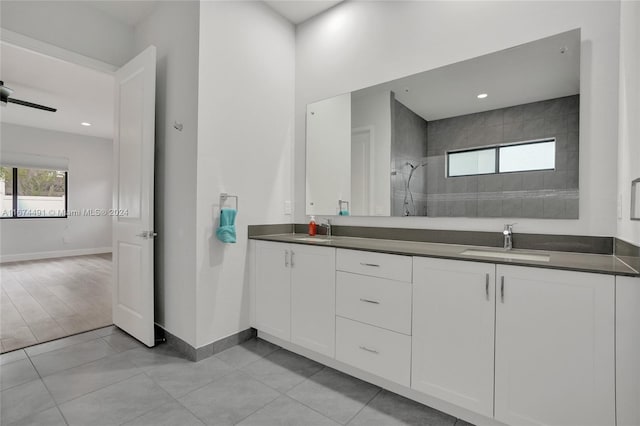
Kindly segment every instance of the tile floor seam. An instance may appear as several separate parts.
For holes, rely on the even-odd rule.
[[[261,383],[274,390],[283,394],[284,395],[291,390],[304,382],[314,375],[324,370],[327,366],[321,363],[312,360],[302,355],[296,354],[297,355],[310,360],[322,366],[322,368],[315,373],[308,377],[304,377],[301,382],[297,383],[290,388],[283,392],[272,385],[264,381],[245,370],[247,368],[251,365],[259,361],[262,361],[268,357],[281,350],[288,352],[291,352],[281,347],[266,355],[262,356],[256,360],[238,369],[238,370]],[[280,367],[288,371],[292,371],[286,367],[276,364]]]
[[[99,339],[114,334],[114,333],[109,334],[104,336],[100,336],[93,339],[85,340],[55,349],[36,354],[32,356],[28,353],[27,349],[57,341],[67,339],[89,333],[99,330],[111,327],[115,327],[112,323],[111,325],[103,326],[88,330],[76,333],[70,335],[47,341],[41,342],[36,343],[16,350],[23,350],[28,357],[36,357],[45,354],[53,352],[59,350],[64,349],[84,343]]]
[[[55,406],[56,408],[60,414],[66,425],[69,426],[69,423],[61,409],[59,405],[58,406],[57,402]]]
[[[191,410],[178,399],[176,399],[179,405],[201,422],[204,424],[202,425],[207,425],[207,421],[203,418],[199,416]]]
[[[84,397],[92,394],[99,391],[103,390],[108,387],[139,376],[144,375],[142,371],[141,373],[133,375],[122,380],[115,382],[103,387],[91,391],[64,402],[60,404],[57,404],[54,398],[54,402],[59,409],[66,421],[66,417],[64,417],[64,413],[61,407],[72,402]],[[148,412],[158,407],[155,407],[146,412]],[[162,391],[166,392],[163,388]],[[70,424],[67,422],[68,426]],[[158,384],[154,382],[154,384]],[[128,420],[130,421],[134,419]],[[45,386],[46,388],[46,383]]]
[[[135,420],[144,416],[159,408],[161,406],[157,406],[152,408],[145,412],[135,417],[124,422],[119,423],[119,426],[125,425],[128,423],[135,421]],[[158,386],[166,393],[176,402],[185,408],[186,409],[182,404],[180,404],[180,401],[171,395],[163,388],[160,385],[147,375],[152,381],[154,384]],[[132,376],[128,378],[123,380],[127,380],[132,378],[136,376]],[[120,383],[121,381],[120,381],[116,383]],[[146,375],[144,371],[143,374],[145,374]]]
[[[337,424],[346,425],[346,423],[342,423],[330,417],[314,408],[299,400],[290,396],[286,393],[281,394],[295,402],[300,404],[308,408],[322,416],[333,422]],[[289,390],[291,390],[305,382],[303,382],[298,385],[294,386],[295,387]]]
[[[50,376],[78,367],[103,359],[109,356],[124,352],[117,352],[113,354],[108,354],[92,360],[75,365],[71,367],[60,370],[57,370],[54,372],[43,377]],[[49,354],[58,350],[66,349],[82,344],[92,342],[96,340],[101,340],[102,338],[100,337],[95,339],[85,341],[72,345],[61,348],[47,352],[42,353],[34,356],[36,358],[42,355]],[[34,368],[37,369],[34,364]],[[39,370],[37,374],[40,374]],[[112,347],[107,344],[110,348]],[[31,360],[31,357],[28,358]]]
[[[21,310],[18,310],[9,293],[5,291],[5,295],[6,294],[9,301],[12,305],[16,311],[20,316],[25,325],[28,327],[28,324],[24,318],[24,317],[20,311]]]
[[[61,350],[66,349],[82,344],[90,342],[97,340],[102,339],[102,336],[90,339],[76,342],[67,346],[64,346],[54,349],[39,353],[35,355],[31,356],[29,354],[26,350],[28,348],[23,348],[28,357],[32,357],[36,358],[42,355],[49,354]],[[88,330],[90,331],[80,333],[73,335],[67,336],[59,339],[55,339],[47,342],[43,342],[32,346],[31,347],[56,341],[76,336],[78,336],[95,330]],[[101,328],[95,329],[97,330]]]
[[[262,406],[254,410],[254,411],[240,419],[233,423],[234,426],[240,423],[259,411],[263,409],[267,406],[272,403],[276,400],[281,396],[283,395],[282,393],[276,390],[276,391],[280,394]]]
[[[383,389],[379,387],[376,393],[351,417],[347,422],[343,423],[344,426],[348,425],[351,422],[368,406],[382,391]],[[370,382],[365,382],[368,383]]]
[[[99,391],[108,387],[122,382],[145,373],[141,370],[140,372],[105,385],[100,387],[84,393],[75,397],[64,401],[59,404],[54,397],[52,396],[56,405],[63,405],[97,391]],[[41,380],[47,389],[46,383],[43,377]],[[51,377],[59,373],[57,372],[44,378]],[[135,364],[131,363],[138,371],[139,367],[135,366]],[[78,365],[77,367],[81,367],[87,364]],[[60,372],[67,371],[76,367],[71,368]],[[98,361],[105,358],[102,358],[94,361]],[[153,382],[159,386],[155,381]],[[118,355],[117,353],[113,355]],[[164,387],[162,390],[164,391]]]
[[[55,406],[60,413],[63,419],[68,426],[70,424],[69,423],[64,415],[52,393],[44,381],[40,373],[31,359],[25,351],[27,358],[31,364],[35,371],[38,376],[38,379],[46,390]],[[36,414],[46,410],[41,410],[41,411],[31,414]]]
[[[183,398],[190,394],[199,390],[221,379],[226,377],[231,374],[240,370],[236,369],[236,368],[225,363],[227,365],[233,369],[223,374],[219,377],[214,379],[207,383],[180,396],[179,398]],[[142,371],[143,375],[144,374],[150,379],[157,385],[162,388],[165,392],[169,393],[164,387],[151,376],[148,373],[152,372],[154,369],[164,367],[160,365]],[[173,396],[171,397],[179,401],[179,399]],[[250,377],[252,377],[243,371],[242,373],[246,374]],[[225,362],[221,360],[217,361]]]

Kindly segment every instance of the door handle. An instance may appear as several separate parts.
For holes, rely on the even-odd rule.
[[[504,303],[504,287],[505,279],[503,275],[501,278],[501,302]]]
[[[363,266],[376,267],[380,267],[380,265],[379,264],[367,263],[361,262],[359,263]]]
[[[489,295],[489,285],[490,275],[488,272],[486,275],[485,290],[487,302],[488,301],[490,300]]]
[[[359,300],[362,302],[374,304],[380,304],[380,302],[378,301],[368,299],[360,298]]]
[[[157,232],[151,231],[144,231],[139,234],[136,234],[137,237],[140,237],[146,239],[150,239],[155,238],[158,234]]]
[[[294,266],[294,257],[295,253],[292,249],[291,251],[290,256],[290,264],[293,269]]]
[[[285,257],[284,255],[285,263],[285,267],[289,267],[289,250],[285,250]]]

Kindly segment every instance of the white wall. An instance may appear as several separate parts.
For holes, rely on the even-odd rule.
[[[192,345],[196,346],[196,327],[195,323],[196,297],[196,162],[198,115],[198,69],[199,5],[197,1],[162,1],[152,15],[137,25],[135,33],[135,49],[137,53],[153,43],[157,48],[155,191],[155,229],[159,235],[155,243],[156,322],[171,333]],[[174,121],[184,124],[181,132],[173,128]]]
[[[599,2],[563,1],[551,2],[452,2],[448,1],[410,2],[344,2],[326,13],[297,26],[296,60],[295,217],[298,222],[304,219],[304,111],[307,103],[506,48],[579,27],[582,31],[581,83],[580,220],[517,220],[516,232],[598,235],[614,235],[616,231],[616,177],[617,146],[619,3],[607,1]],[[335,218],[336,224],[500,231],[507,219],[422,218],[348,218]]]
[[[68,177],[68,210],[97,209],[110,209],[112,204],[112,141],[106,139],[8,124],[2,123],[0,127],[1,151],[53,157],[67,157],[69,166]],[[67,218],[45,219],[0,219],[0,258],[5,261],[66,255],[111,252],[111,228],[112,218],[108,216],[81,216]],[[68,238],[68,243],[64,243],[64,238]]]
[[[618,189],[621,200],[621,208],[618,219],[617,237],[640,246],[640,221],[630,221],[630,185],[631,181],[640,177],[640,103],[640,2],[634,1],[623,1],[621,5],[620,56],[620,88],[619,111],[619,141],[618,164]]]
[[[394,100],[390,91],[384,91],[361,96],[355,96],[352,101],[352,129],[368,127],[372,130],[373,147],[372,154],[373,158],[372,173],[373,178],[370,184],[370,205],[374,207],[369,213],[373,215],[382,215],[389,216],[391,212],[391,151],[392,129],[391,104]]]
[[[121,66],[134,56],[133,29],[125,24],[79,1],[41,1],[3,0],[0,5],[0,26],[28,37],[48,43],[112,65]]]
[[[197,188],[197,347],[205,345],[249,327],[249,305],[247,251],[247,225],[290,222],[291,217],[284,214],[284,202],[291,199],[292,187],[291,157],[293,136],[295,45],[294,26],[260,2],[201,2],[200,21],[199,106]],[[221,191],[240,196],[237,222],[237,244],[221,244],[214,235],[219,216],[219,195]]]

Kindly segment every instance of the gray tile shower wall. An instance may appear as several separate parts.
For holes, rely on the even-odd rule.
[[[579,107],[579,94],[479,113],[428,122],[427,216],[490,217],[518,217],[564,219],[578,219]],[[498,144],[539,139],[548,137],[556,137],[556,170],[446,178],[446,151],[464,149]]]
[[[391,179],[391,216],[415,215],[420,216],[426,216],[427,199],[426,170],[422,165],[426,163],[427,157],[427,121],[415,113],[394,98],[391,109],[392,126],[391,157],[392,174]],[[409,182],[411,187],[406,187]]]

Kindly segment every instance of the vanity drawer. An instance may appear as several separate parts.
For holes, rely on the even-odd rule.
[[[394,280],[408,282],[412,282],[412,257],[406,256],[354,250],[338,249],[336,260],[336,269],[342,271],[372,276]]]
[[[410,283],[338,271],[336,275],[336,314],[344,317],[409,335],[411,334],[411,306],[412,289]]]
[[[411,337],[340,317],[336,317],[336,359],[340,361],[394,382],[409,387],[410,383],[411,348]]]

